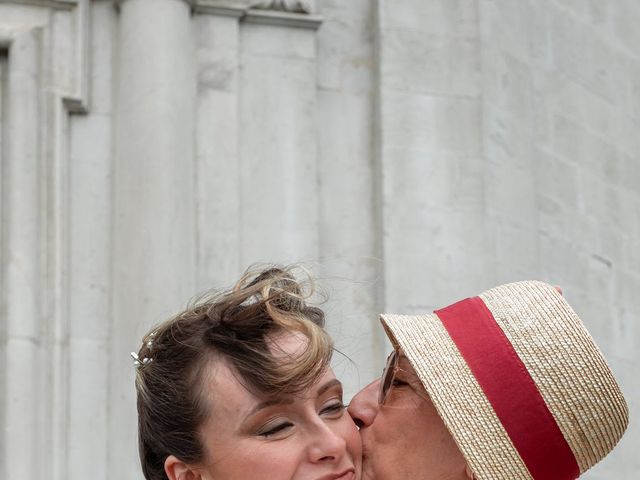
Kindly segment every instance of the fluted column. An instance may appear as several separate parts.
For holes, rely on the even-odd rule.
[[[116,97],[113,241],[113,293],[111,335],[110,409],[111,416],[109,458],[111,477],[139,478],[136,439],[136,420],[133,381],[134,374],[129,351],[139,348],[140,335],[152,324],[162,320],[181,306],[194,292],[194,193],[193,168],[194,158],[195,66],[190,6],[184,0],[127,0],[120,3],[116,84]]]

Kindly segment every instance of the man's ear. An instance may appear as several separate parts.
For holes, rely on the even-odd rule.
[[[468,479],[474,480],[475,478],[475,477],[468,464],[467,463],[465,470],[466,475]]]
[[[201,476],[197,471],[174,456],[171,455],[166,458],[164,465],[165,472],[169,480],[197,480],[201,478]]]

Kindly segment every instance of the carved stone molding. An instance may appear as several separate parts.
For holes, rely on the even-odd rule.
[[[248,9],[265,10],[303,14],[311,14],[313,10],[313,2],[310,0],[176,0],[187,2],[196,12],[203,13],[208,13],[233,16],[242,16],[237,12],[243,12]],[[48,3],[58,2],[63,3],[72,4],[80,0],[21,0],[25,2]],[[114,0],[115,5],[119,6],[127,0]],[[10,0],[0,0],[1,2]]]
[[[316,30],[323,21],[323,17],[311,13],[313,9],[313,2],[308,0],[198,0],[185,0],[191,4],[194,12],[198,14],[207,14],[221,16],[235,17],[246,23],[262,24],[286,27],[302,28]],[[117,0],[121,2],[127,0]]]
[[[36,6],[68,11],[72,14],[76,29],[76,34],[74,34],[72,80],[65,90],[60,93],[60,99],[68,112],[83,114],[88,113],[89,81],[89,57],[90,15],[90,0],[0,0],[0,5],[7,4]],[[0,35],[0,43],[4,43],[5,50],[11,42],[11,34],[7,33]]]
[[[196,13],[210,14],[214,15],[234,17],[238,18],[243,16],[246,12],[247,6],[245,2],[234,1],[208,0],[196,0],[192,7]]]
[[[192,7],[196,6],[199,2],[199,0],[175,0],[178,1],[183,1]],[[114,3],[117,9],[118,8],[123,4],[128,0],[114,0]],[[68,1],[72,1],[70,0],[65,0]]]
[[[249,8],[258,9],[282,11],[296,13],[310,14],[312,10],[310,2],[305,0],[255,0],[250,3]]]
[[[323,17],[319,15],[305,14],[283,11],[259,9],[248,9],[242,20],[247,23],[260,24],[289,27],[301,28],[313,30],[317,30],[323,21]]]
[[[65,10],[69,10],[73,9],[77,5],[80,0],[0,0],[0,4],[4,3],[15,4],[38,6],[47,7],[57,9]]]
[[[75,80],[68,94],[62,97],[63,102],[67,110],[71,113],[77,113],[84,114],[88,113],[89,107],[89,71],[90,43],[89,39],[91,34],[90,9],[90,0],[57,0],[58,3],[75,4],[75,17],[76,33],[74,57],[74,67]]]

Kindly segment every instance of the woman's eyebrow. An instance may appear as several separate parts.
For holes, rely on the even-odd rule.
[[[245,418],[247,418],[268,407],[280,404],[290,404],[294,402],[294,398],[281,398],[279,399],[268,399],[261,402],[251,409]],[[338,385],[342,390],[342,384],[339,380],[334,378],[330,380],[318,388],[317,396],[320,396],[333,387]]]
[[[330,380],[318,388],[317,395],[319,396],[323,394],[328,390],[337,385],[341,388],[342,388],[342,382],[341,382],[336,378]]]
[[[259,403],[253,408],[250,411],[245,418],[247,418],[268,407],[280,404],[290,404],[294,402],[293,398],[289,399],[269,399]]]

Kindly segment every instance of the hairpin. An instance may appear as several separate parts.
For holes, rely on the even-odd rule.
[[[145,357],[141,360],[136,352],[129,353],[134,360],[134,367],[138,368],[143,365],[145,365],[152,362],[153,358],[149,357]],[[150,351],[153,345],[153,340],[156,334],[156,330],[148,335],[146,345],[147,349]]]
[[[136,352],[131,352],[130,354],[134,361],[133,363],[136,368],[138,368],[143,365],[146,365],[152,362],[154,360],[151,358],[145,357],[141,360]]]
[[[151,348],[153,344],[153,340],[156,334],[156,331],[152,332],[148,335],[148,340],[146,344],[148,349],[152,349]]]

